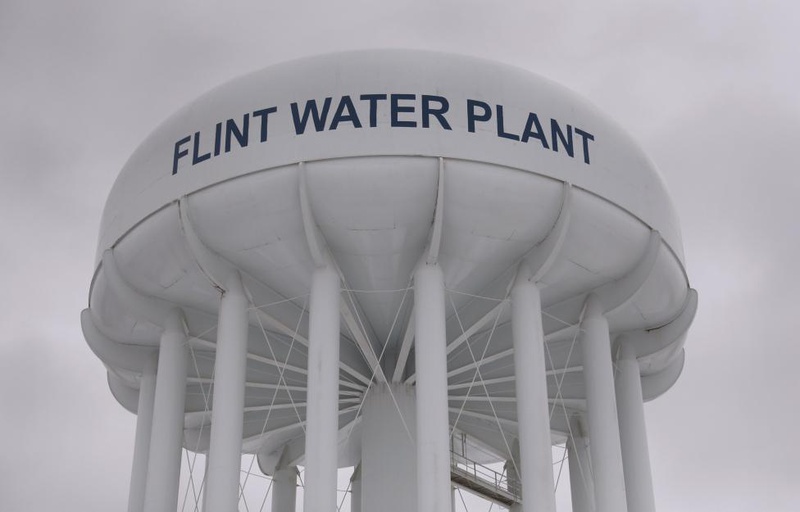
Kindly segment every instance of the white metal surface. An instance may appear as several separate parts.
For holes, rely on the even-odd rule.
[[[416,394],[416,441],[417,467],[421,469],[417,474],[417,512],[440,512],[450,510],[451,506],[450,480],[449,429],[447,406],[445,303],[443,276],[439,265],[421,261],[414,275],[415,322],[416,336],[415,348],[417,373]]]
[[[338,274],[329,266],[319,268],[314,272],[311,287],[309,327],[309,359],[307,420],[305,445],[306,461],[304,508],[305,512],[331,512],[336,510],[338,425],[337,417],[339,362],[339,307],[340,285]]]
[[[156,381],[152,426],[149,450],[144,510],[148,512],[172,512],[176,509],[178,501],[178,486],[181,464],[181,449],[183,437],[183,415],[186,392],[186,379],[188,362],[185,344],[186,339],[181,314],[175,310],[168,314],[161,339]]]
[[[626,500],[615,392],[610,340],[607,321],[603,315],[602,306],[596,296],[590,295],[587,300],[582,324],[581,345],[584,357],[584,376],[586,381],[588,429],[591,441],[590,450],[593,470],[596,512],[624,512],[626,508]]]
[[[172,116],[139,147],[122,170],[109,197],[101,224],[97,265],[82,323],[89,346],[108,368],[111,393],[125,408],[136,412],[144,363],[159,350],[163,322],[176,307],[184,312],[186,342],[192,362],[181,381],[190,393],[182,404],[185,447],[203,453],[212,448],[211,464],[222,457],[226,470],[208,469],[213,482],[227,481],[221,511],[233,506],[234,463],[240,452],[256,453],[264,471],[299,464],[306,465],[306,510],[330,512],[335,505],[336,468],[359,463],[382,444],[373,439],[365,450],[362,402],[376,385],[410,385],[416,396],[418,495],[423,510],[448,510],[450,500],[447,433],[452,429],[471,435],[484,449],[480,463],[508,460],[516,437],[537,434],[536,449],[524,450],[522,466],[543,466],[549,452],[539,445],[569,438],[575,417],[588,415],[594,467],[607,467],[597,478],[598,510],[617,510],[622,482],[613,381],[609,381],[611,342],[619,337],[630,344],[641,373],[641,400],[654,399],[672,386],[683,368],[683,345],[698,302],[686,276],[678,223],[658,171],[635,143],[608,118],[568,90],[525,71],[473,58],[393,49],[324,56],[277,65],[222,85]],[[526,306],[525,331],[541,330],[544,369],[521,373],[515,359],[535,360],[520,352],[534,346],[513,333],[521,317],[511,312],[521,301],[509,296],[516,269],[524,262],[531,270],[539,298]],[[247,299],[239,296],[236,365],[225,363],[228,337],[218,303],[231,273],[240,275]],[[597,296],[604,313],[584,316],[584,336],[579,325],[587,296]],[[211,382],[227,397],[207,403],[202,392]],[[545,399],[527,379],[546,373]],[[548,487],[542,469],[533,486]],[[543,420],[544,399],[552,409]]]
[[[154,403],[155,399],[157,360],[152,356],[144,368],[140,380],[136,429],[129,495],[128,512],[143,512],[146,486]]]
[[[360,508],[365,511],[378,510],[385,512],[407,512],[417,493],[417,465],[415,444],[413,436],[415,431],[416,404],[414,388],[400,384],[388,386],[384,384],[373,387],[368,394],[363,407],[361,458],[358,481],[361,498]],[[353,501],[357,498],[354,492]]]
[[[616,392],[618,415],[628,509],[628,512],[655,512],[655,504],[643,406],[640,370],[632,343],[622,343],[619,348],[619,355],[616,362],[618,373],[616,380]]]
[[[587,441],[581,432],[575,432],[573,436],[568,439],[566,445],[568,450],[569,466],[570,487],[572,504],[572,512],[592,512],[595,510],[594,503],[594,482]]]
[[[214,372],[213,403],[211,419],[208,472],[206,478],[205,509],[209,511],[234,511],[238,509],[242,435],[245,395],[247,340],[247,310],[248,302],[238,274],[232,273],[225,282],[226,289],[220,302],[218,334]]]
[[[272,512],[295,512],[296,506],[297,482],[297,468],[293,466],[289,466],[276,470],[272,478],[272,495],[271,508]]]
[[[523,266],[517,277],[511,293],[515,374],[516,378],[517,414],[519,428],[520,480],[523,499],[522,512],[555,512],[555,502],[552,463],[549,457],[545,456],[551,449],[550,421],[545,370],[544,335],[541,323],[541,304],[539,291],[535,283],[529,280],[534,276]]]

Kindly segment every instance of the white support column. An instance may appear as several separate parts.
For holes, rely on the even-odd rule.
[[[183,435],[188,358],[186,344],[186,337],[181,313],[177,309],[167,317],[164,331],[161,338],[158,362],[148,465],[144,511],[149,512],[173,512],[177,509]]]
[[[233,512],[238,510],[241,458],[248,330],[247,310],[248,304],[238,273],[233,273],[226,282],[226,290],[220,303],[215,364],[209,452],[208,473],[206,477],[205,510],[216,512]]]
[[[629,342],[623,342],[620,347],[619,357],[617,363],[619,372],[616,383],[616,393],[625,482],[629,512],[655,512],[655,504],[644,413],[640,370],[634,349]]]
[[[340,325],[340,298],[341,288],[339,275],[330,264],[315,270],[312,279],[309,312],[309,346],[307,391],[307,420],[305,448],[306,459],[305,472],[304,512],[335,512],[337,506],[338,396]]]
[[[296,503],[297,469],[294,465],[275,470],[272,480],[272,512],[295,512]]]
[[[363,485],[362,506],[365,511],[396,512],[407,512],[410,508],[408,500],[417,495],[417,470],[413,437],[415,424],[415,396],[413,387],[401,384],[375,384],[368,392],[362,408],[360,481]]]
[[[422,262],[416,269],[414,277],[414,291],[416,385],[417,412],[416,416],[417,454],[417,512],[451,512],[448,398],[447,393],[446,328],[444,283],[441,269],[438,265]]]
[[[572,512],[594,512],[594,489],[589,456],[589,450],[586,437],[576,437],[568,439],[567,446],[569,461],[569,471],[572,502]]]
[[[361,512],[362,508],[362,484],[360,464],[356,467],[351,480],[351,493],[350,512]]]
[[[519,425],[520,473],[523,512],[555,512],[555,503],[548,399],[546,378],[544,336],[542,326],[540,293],[535,283],[531,281],[528,271],[522,267],[511,292],[512,306],[512,329],[514,356],[517,416]]]
[[[590,438],[590,450],[595,480],[595,503],[597,512],[626,512],[625,488],[616,404],[614,380],[608,324],[599,301],[595,295],[591,295],[587,298],[583,321],[581,325],[581,345],[583,353],[583,363],[587,402],[587,415]]]
[[[515,496],[521,498],[520,477],[518,470],[520,463],[520,456],[519,439],[516,438],[512,441],[510,458],[505,462],[505,469],[507,477],[507,483],[508,491],[512,493]],[[522,504],[518,502],[513,504],[509,508],[509,512],[522,512]]]
[[[146,484],[152,425],[153,411],[155,396],[157,359],[153,356],[144,367],[140,381],[134,451],[131,475],[129,497],[128,512],[143,512],[144,506]]]

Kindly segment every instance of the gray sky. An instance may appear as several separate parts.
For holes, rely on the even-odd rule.
[[[800,6],[788,1],[631,1],[581,2],[397,1],[277,2],[141,2],[0,0],[0,266],[5,286],[0,303],[0,509],[5,512],[48,510],[93,511],[125,510],[135,418],[118,406],[107,390],[103,365],[90,353],[80,332],[79,313],[86,306],[100,213],[115,176],[135,147],[157,124],[190,99],[231,78],[282,60],[336,50],[382,47],[403,47],[451,51],[503,61],[540,73],[583,94],[632,132],[660,167],[681,217],[689,277],[700,294],[700,308],[688,340],[685,372],[671,391],[645,407],[659,511],[800,511],[800,371],[800,315],[796,313],[800,252],[798,137],[800,133]]]

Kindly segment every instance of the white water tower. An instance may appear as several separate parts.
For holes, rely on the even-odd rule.
[[[510,507],[528,512],[555,511],[551,445],[567,442],[574,511],[653,511],[654,503],[642,404],[668,390],[683,370],[683,344],[698,301],[685,272],[679,226],[665,187],[653,164],[619,127],[571,91],[523,70],[469,57],[414,51],[368,51],[321,56],[276,65],[225,84],[187,105],[154,131],[127,162],[110,193],[103,216],[88,308],[81,315],[86,340],[108,369],[110,390],[121,404],[138,415],[130,511],[171,512],[177,508],[181,448],[208,454],[204,499],[205,512],[237,510],[241,453],[257,454],[261,470],[273,477],[273,512],[293,512],[297,465],[305,466],[304,512],[335,512],[337,467],[355,466],[351,508],[365,512],[451,512],[451,486],[463,486]],[[507,471],[490,482],[477,467],[505,460]]]

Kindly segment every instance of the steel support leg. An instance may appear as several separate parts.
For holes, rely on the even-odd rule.
[[[140,381],[135,440],[135,444],[130,485],[128,512],[143,512],[144,505],[149,453],[152,428],[152,421],[155,396],[157,359],[153,358],[144,368]]]
[[[519,425],[520,473],[523,512],[555,512],[555,503],[549,413],[545,367],[545,357],[544,336],[542,327],[540,294],[538,288],[525,273],[521,272],[511,292],[512,304],[512,330],[514,353],[517,416]]]
[[[360,463],[355,469],[354,473],[351,479],[351,493],[350,512],[361,512],[362,508],[362,483],[360,465]]]
[[[276,470],[272,480],[272,512],[295,512],[296,503],[297,469],[295,466],[290,466]]]
[[[177,310],[168,317],[161,339],[157,371],[150,445],[144,511],[149,512],[174,512],[177,508],[182,449],[187,370],[188,364],[185,333],[181,314]]]
[[[421,263],[414,274],[415,354],[417,380],[416,385],[417,413],[416,417],[417,483],[417,512],[451,512],[448,397],[447,397],[446,327],[444,283],[441,268],[436,264]]]
[[[594,487],[592,478],[588,447],[586,438],[582,437],[574,437],[567,440],[567,446],[569,461],[569,472],[572,502],[572,512],[594,512]]]
[[[238,274],[233,274],[226,283],[226,290],[220,303],[213,391],[213,405],[211,422],[208,473],[206,483],[205,510],[216,512],[234,512],[238,510],[239,492],[239,477],[241,466],[241,448],[242,440],[248,330],[247,311],[248,303]]]
[[[599,301],[594,295],[589,295],[582,324],[581,345],[583,353],[583,362],[587,401],[587,415],[590,438],[590,450],[595,480],[595,503],[597,512],[626,512],[625,488],[617,413],[614,380],[608,324]]]
[[[306,458],[304,504],[304,512],[335,512],[337,505],[337,474],[338,396],[340,325],[339,306],[341,287],[338,273],[328,265],[315,270],[312,280],[309,313],[309,343],[306,444],[305,450]]]
[[[616,383],[616,392],[627,502],[629,512],[655,512],[655,504],[644,413],[640,371],[634,349],[626,342],[621,345],[617,364],[619,372]]]

